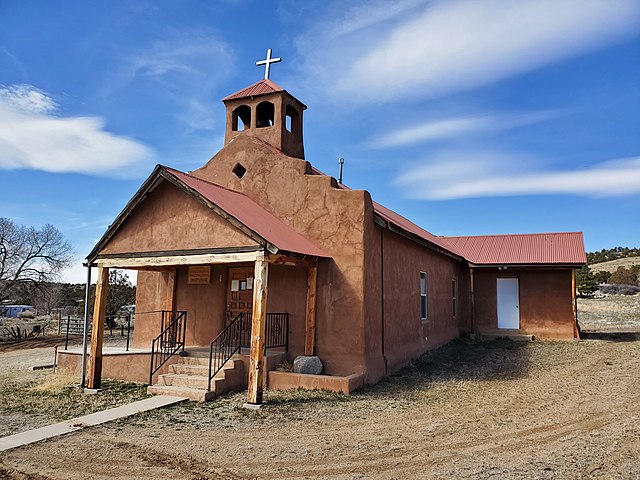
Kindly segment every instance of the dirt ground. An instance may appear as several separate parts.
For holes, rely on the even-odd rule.
[[[611,341],[606,339],[577,342],[544,342],[518,343],[507,341],[477,343],[460,340],[423,357],[413,365],[377,385],[349,397],[321,392],[267,393],[265,407],[256,413],[242,409],[243,393],[225,397],[206,404],[183,404],[0,454],[0,477],[19,479],[152,478],[198,479],[283,478],[565,478],[640,478],[640,343],[636,341]]]
[[[205,404],[185,403],[6,452],[0,453],[0,479],[135,479],[146,478],[201,479],[287,478],[380,479],[446,478],[501,479],[640,479],[640,335],[628,332],[640,331],[634,299],[610,301],[580,304],[581,317],[594,332],[627,331],[623,334],[592,333],[588,340],[572,342],[474,342],[462,339],[429,353],[396,374],[349,397],[325,392],[266,392],[264,409],[256,412],[243,409],[246,392],[223,397]],[[35,426],[100,405],[83,405],[88,396],[56,397],[70,404],[21,416],[12,427],[8,423],[19,399],[10,397],[7,389],[0,391],[0,436]],[[0,352],[0,388],[5,380],[47,383],[48,373],[30,371],[26,366],[50,360],[51,347]],[[144,393],[112,385],[103,403],[117,402]],[[15,406],[4,412],[3,402]],[[35,398],[32,407],[43,400]]]

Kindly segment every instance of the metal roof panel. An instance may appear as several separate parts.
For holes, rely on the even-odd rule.
[[[580,265],[586,263],[586,256],[582,232],[561,232],[559,233],[547,233],[523,234],[449,237],[441,237],[442,241],[451,248],[457,251],[470,262],[477,265]]]

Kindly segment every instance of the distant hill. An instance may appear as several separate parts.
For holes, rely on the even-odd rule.
[[[623,267],[627,268],[631,267],[635,265],[640,265],[640,256],[635,256],[633,257],[621,258],[609,261],[598,263],[593,264],[589,264],[590,270],[595,273],[602,271],[606,271],[612,273],[616,271],[619,267]]]
[[[614,260],[632,257],[640,257],[640,248],[619,247],[615,247],[610,249],[603,249],[599,251],[587,253],[587,261],[589,265],[607,262]]]

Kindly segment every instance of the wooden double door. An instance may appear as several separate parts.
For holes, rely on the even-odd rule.
[[[226,321],[228,325],[239,313],[251,313],[253,301],[253,286],[254,266],[249,267],[235,267],[229,268],[227,295]]]

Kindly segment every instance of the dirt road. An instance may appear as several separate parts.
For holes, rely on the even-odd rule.
[[[0,476],[11,478],[57,479],[114,478],[236,479],[243,478],[400,478],[608,478],[640,479],[640,342],[591,340],[565,343],[539,342],[519,344],[507,341],[479,344],[459,341],[422,358],[416,364],[376,386],[348,397],[316,392],[270,393],[266,396],[267,406],[257,413],[240,409],[244,396],[239,394],[202,405],[181,405],[51,441],[0,454]]]

